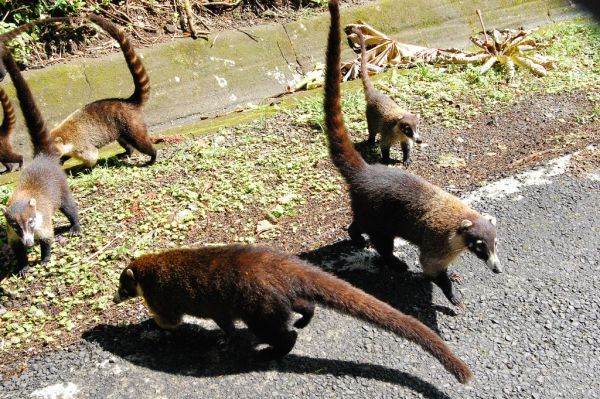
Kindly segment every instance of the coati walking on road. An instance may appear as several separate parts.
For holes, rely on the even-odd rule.
[[[331,25],[328,39],[324,107],[330,154],[333,162],[348,183],[354,219],[347,231],[355,244],[363,247],[366,243],[361,234],[366,233],[377,251],[388,265],[399,271],[407,271],[407,265],[393,254],[395,237],[400,237],[418,246],[420,250],[420,261],[425,275],[441,288],[445,295],[454,305],[463,306],[460,297],[455,291],[447,269],[449,265],[464,249],[468,249],[486,262],[491,270],[498,273],[502,270],[496,251],[496,230],[494,218],[483,216],[449,193],[419,177],[399,169],[367,164],[355,149],[347,134],[340,104],[340,41],[338,0],[331,0],[329,6],[331,17]]]
[[[20,169],[23,164],[23,157],[20,155],[14,152],[10,141],[10,137],[16,122],[16,116],[15,111],[5,91],[0,88],[0,101],[4,114],[2,123],[0,126],[0,161],[6,168],[5,172],[11,172],[13,169],[13,164],[17,164]]]
[[[171,250],[156,254],[146,254],[132,261],[122,272],[118,289],[113,300],[117,303],[141,295],[158,325],[164,328],[173,328],[181,322],[183,315],[213,319],[227,335],[234,333],[234,320],[242,320],[257,338],[271,346],[259,352],[259,359],[268,360],[283,357],[293,349],[298,334],[288,326],[293,311],[303,316],[294,323],[295,328],[304,328],[311,321],[316,303],[357,318],[394,333],[419,345],[435,357],[463,384],[474,378],[468,366],[453,353],[439,336],[415,318],[404,314],[349,284],[295,257],[261,247],[238,245]]]
[[[22,276],[26,274],[29,268],[26,248],[34,245],[36,239],[39,239],[41,250],[41,263],[49,262],[51,255],[51,248],[54,237],[52,217],[58,208],[65,215],[71,224],[71,234],[78,234],[80,229],[77,205],[68,186],[66,176],[60,166],[59,159],[51,147],[47,128],[35,104],[33,97],[10,52],[4,45],[0,42],[0,60],[12,78],[34,149],[34,158],[23,171],[4,212],[7,222],[7,233],[8,241],[17,259],[17,273]]]
[[[369,134],[368,143],[374,146],[377,133],[381,133],[381,140],[380,145],[382,156],[382,161],[387,164],[392,162],[390,155],[390,149],[393,144],[400,142],[403,154],[403,163],[406,167],[412,162],[410,158],[410,152],[414,141],[421,144],[421,139],[418,131],[419,117],[402,109],[390,98],[376,90],[369,78],[366,57],[365,41],[362,32],[357,28],[353,32],[358,35],[361,49],[361,64],[360,75],[363,83],[366,101],[366,112]]]
[[[51,142],[61,156],[72,156],[81,160],[86,166],[91,167],[96,164],[100,148],[116,140],[126,151],[120,156],[130,156],[135,149],[151,157],[146,165],[151,165],[155,162],[157,154],[148,135],[146,126],[142,113],[142,107],[148,101],[150,88],[149,79],[141,60],[137,55],[124,31],[111,22],[97,15],[90,14],[89,19],[104,30],[119,43],[134,81],[135,91],[129,98],[124,99],[118,98],[98,100],[93,102],[74,112],[50,132]]]

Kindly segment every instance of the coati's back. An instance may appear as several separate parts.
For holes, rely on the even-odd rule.
[[[475,212],[466,207],[459,199],[420,177],[409,173],[397,168],[392,168],[377,164],[372,164],[354,176],[349,187],[354,217],[363,225],[367,233],[372,232],[383,233],[399,236],[415,244],[420,245],[423,239],[443,238],[462,220],[454,220],[454,214],[460,219],[464,214],[465,209]]]
[[[13,196],[9,200],[8,205],[22,199],[28,199],[32,197],[45,199],[38,206],[54,210],[58,209],[61,204],[64,190],[68,190],[66,177],[55,156],[43,154],[39,154],[31,161],[23,171],[17,183]]]

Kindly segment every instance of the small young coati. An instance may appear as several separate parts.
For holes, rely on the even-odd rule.
[[[15,111],[5,91],[0,88],[0,102],[2,106],[4,117],[1,125],[0,126],[0,162],[6,167],[5,172],[12,172],[14,164],[18,164],[18,167],[21,168],[23,164],[23,158],[21,155],[14,153],[10,140],[10,137],[16,122],[16,116]]]
[[[148,101],[150,88],[149,79],[141,60],[137,55],[124,31],[111,22],[97,15],[90,14],[89,19],[104,30],[119,43],[134,81],[135,90],[131,96],[125,99],[118,98],[106,99],[95,101],[74,112],[58,125],[50,131],[51,142],[60,156],[71,156],[79,159],[88,167],[94,166],[97,162],[100,148],[116,140],[126,151],[120,156],[130,156],[135,149],[151,157],[145,165],[151,165],[155,162],[157,154],[148,135],[146,126],[142,113],[142,107]]]
[[[41,263],[49,262],[51,255],[51,248],[54,237],[52,217],[58,208],[66,216],[71,224],[71,234],[78,234],[80,230],[77,205],[68,186],[65,173],[61,169],[58,156],[54,154],[49,139],[48,131],[35,103],[33,97],[10,52],[4,45],[0,42],[0,59],[12,78],[34,149],[34,158],[23,171],[4,212],[7,223],[7,233],[8,241],[17,259],[17,273],[23,277],[29,269],[26,248],[34,245],[36,239],[40,241],[41,253]]]
[[[366,114],[369,134],[368,143],[371,145],[375,145],[376,134],[381,133],[381,138],[380,145],[383,163],[388,164],[392,162],[390,155],[390,149],[393,144],[400,142],[403,154],[403,163],[406,167],[412,162],[410,158],[410,153],[414,140],[418,143],[422,142],[418,131],[419,117],[402,109],[391,99],[377,90],[373,85],[369,77],[366,58],[366,53],[364,36],[359,29],[355,29],[353,32],[358,35],[361,49],[361,64],[360,75],[363,83],[366,101]]]
[[[447,269],[449,265],[464,249],[468,249],[486,262],[491,271],[500,273],[502,269],[496,253],[496,230],[494,218],[483,216],[449,193],[419,177],[398,169],[375,164],[368,165],[355,149],[347,134],[340,104],[340,41],[338,0],[330,0],[329,5],[331,20],[327,51],[324,102],[324,107],[330,154],[333,162],[348,183],[354,219],[347,231],[355,244],[363,247],[366,243],[362,235],[366,233],[377,251],[388,265],[399,271],[407,271],[407,265],[393,254],[395,237],[400,237],[418,246],[420,250],[420,261],[425,275],[441,288],[445,295],[454,305],[463,306],[460,297],[454,289]]]
[[[259,360],[269,360],[283,357],[293,349],[298,333],[289,327],[292,312],[297,312],[303,316],[294,323],[295,328],[306,328],[313,316],[316,303],[357,318],[394,333],[419,345],[435,357],[462,383],[468,383],[473,377],[469,367],[452,352],[441,338],[418,320],[401,312],[343,281],[295,257],[257,246],[229,245],[228,246],[170,250],[161,253],[144,255],[132,261],[122,272],[118,289],[113,300],[117,303],[141,295],[158,325],[163,328],[173,328],[181,323],[183,315],[212,319],[228,335],[234,333],[234,320],[242,320],[259,340],[270,345],[258,353]]]

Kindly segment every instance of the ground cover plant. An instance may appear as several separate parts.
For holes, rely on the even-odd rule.
[[[27,278],[9,277],[0,288],[0,371],[5,379],[25,368],[27,358],[44,351],[67,347],[79,341],[81,333],[100,323],[136,323],[149,317],[140,301],[117,307],[111,303],[119,272],[132,257],[146,252],[184,245],[232,243],[262,243],[294,253],[311,250],[348,237],[344,229],[351,219],[342,179],[331,164],[322,127],[321,94],[317,92],[292,108],[282,108],[275,114],[241,126],[225,128],[209,136],[195,138],[162,148],[157,164],[147,169],[129,165],[143,163],[142,156],[125,162],[112,159],[68,179],[79,206],[83,233],[80,237],[59,238],[52,261],[46,266],[34,264]],[[587,21],[579,20],[553,25],[538,34],[560,36],[547,52],[558,59],[558,67],[542,79],[518,70],[511,85],[504,85],[501,71],[496,68],[481,76],[477,66],[451,66],[441,69],[427,64],[402,73],[392,71],[375,83],[408,109],[422,112],[422,136],[428,145],[416,150],[410,170],[457,194],[494,179],[520,171],[561,154],[582,150],[597,154],[581,164],[598,167],[597,145],[600,122],[600,29]],[[366,147],[363,91],[344,89],[343,108],[352,137],[369,162],[379,160],[378,150]],[[0,265],[11,264],[3,218],[0,224]],[[0,204],[5,204],[14,187],[0,186]],[[68,225],[62,215],[54,225]],[[37,251],[29,255],[39,260]]]

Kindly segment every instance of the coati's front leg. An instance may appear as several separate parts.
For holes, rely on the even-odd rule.
[[[16,258],[17,263],[17,267],[15,273],[20,277],[24,277],[28,273],[29,269],[29,265],[26,248],[22,242],[18,238],[14,239],[9,238],[9,244]]]
[[[51,258],[52,250],[52,245],[53,239],[49,237],[47,238],[40,238],[41,259],[40,263],[45,264],[49,262]]]
[[[287,324],[290,316],[290,314],[282,311],[281,313],[276,312],[265,314],[259,314],[244,318],[243,320],[255,336],[261,341],[271,346],[259,351],[257,355],[257,360],[262,361],[276,360],[288,354],[294,347],[297,337],[297,332],[289,329]]]
[[[439,287],[450,302],[457,307],[465,308],[460,294],[456,289],[451,279],[446,265],[442,262],[438,260],[425,258],[422,255],[421,259],[421,263],[424,273],[427,277],[429,279]]]
[[[120,136],[117,140],[120,145],[125,149],[125,152],[117,155],[117,158],[121,159],[125,158],[129,158],[133,153],[134,149],[134,147],[121,137]]]
[[[406,168],[407,167],[413,162],[410,158],[411,146],[412,148],[410,141],[406,140],[406,141],[401,142],[401,147],[403,154],[403,164]]]

